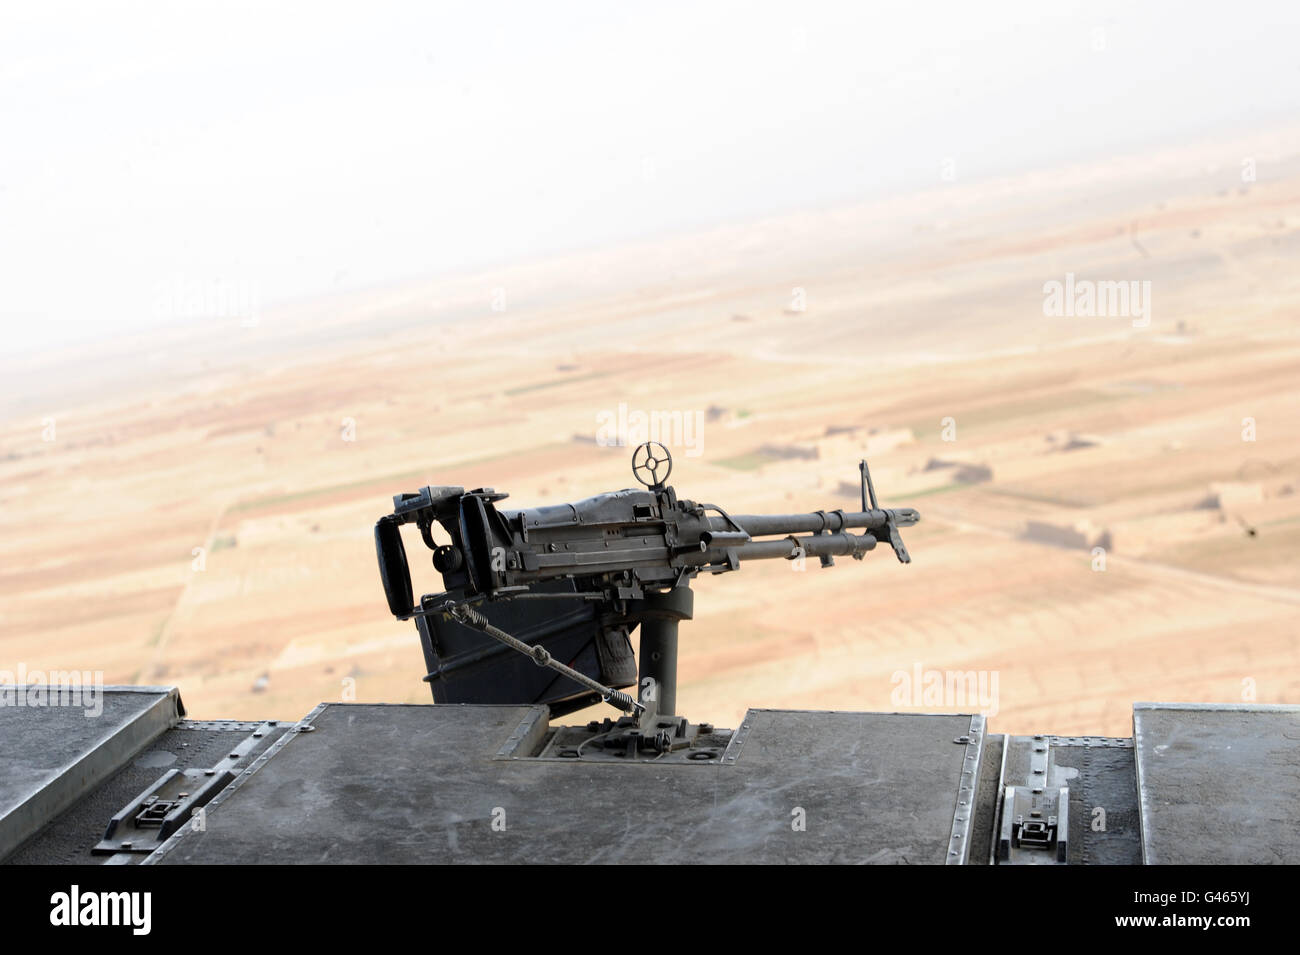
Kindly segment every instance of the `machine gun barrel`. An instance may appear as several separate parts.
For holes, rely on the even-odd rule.
[[[873,549],[878,542],[871,535],[857,535],[843,532],[802,537],[791,535],[779,539],[754,541],[725,549],[711,548],[701,552],[697,563],[726,565],[728,554],[733,554],[739,562],[758,559],[795,559],[801,557],[859,556]],[[696,563],[695,558],[692,554],[687,563]]]
[[[919,512],[911,508],[896,509],[847,512],[841,510],[769,515],[737,515],[733,518],[713,517],[709,519],[710,528],[722,532],[733,530],[737,524],[753,538],[803,533],[836,532],[851,528],[878,529],[887,526],[891,518],[897,526],[912,526],[920,520]]]

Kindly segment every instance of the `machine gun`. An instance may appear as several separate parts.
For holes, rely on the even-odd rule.
[[[825,568],[839,555],[861,559],[879,543],[888,543],[901,562],[911,562],[898,530],[920,520],[916,509],[879,509],[865,460],[859,463],[862,509],[774,515],[731,515],[716,505],[679,499],[667,482],[673,463],[664,445],[646,441],[633,452],[633,474],[645,488],[608,492],[574,503],[508,511],[496,506],[508,496],[490,488],[432,487],[394,497],[394,512],[378,520],[374,531],[380,571],[390,610],[397,619],[416,619],[434,700],[439,703],[546,703],[557,716],[603,700],[632,715],[621,722],[643,727],[651,717],[672,717],[681,731],[686,724],[675,713],[678,623],[693,617],[692,580],[702,572],[718,574],[736,570],[747,560],[817,558]],[[443,580],[444,591],[415,599],[400,527],[415,524]],[[640,626],[639,677],[629,635]],[[440,544],[432,535],[435,522],[450,540]],[[639,699],[620,691],[639,682]]]

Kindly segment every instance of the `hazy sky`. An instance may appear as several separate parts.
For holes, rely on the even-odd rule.
[[[216,308],[233,308],[490,264],[833,201],[932,187],[950,167],[958,180],[1129,151],[1146,145],[1300,117],[1300,4],[1158,2],[819,3],[354,3],[192,2],[81,4],[0,2],[0,352],[13,353]]]

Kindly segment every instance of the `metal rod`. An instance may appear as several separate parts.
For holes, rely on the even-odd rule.
[[[807,537],[788,536],[780,539],[755,541],[725,549],[711,548],[697,555],[691,554],[683,558],[683,562],[695,565],[717,564],[726,563],[729,553],[741,561],[759,559],[795,559],[799,557],[844,556],[860,557],[877,546],[877,540],[869,535],[857,535],[845,533],[834,533]]]
[[[490,623],[482,614],[468,606],[460,605],[446,610],[451,616],[461,623],[481,631],[534,660],[538,665],[550,668],[600,695],[602,700],[625,712],[642,712],[645,708],[631,696],[613,688],[608,687],[554,659],[542,645],[529,645]]]

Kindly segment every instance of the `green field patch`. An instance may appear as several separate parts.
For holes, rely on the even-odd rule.
[[[719,459],[715,464],[736,470],[755,470],[775,460],[780,460],[777,456],[760,451],[755,451],[727,458]]]
[[[372,478],[295,492],[266,496],[242,501],[231,507],[229,513],[234,514],[267,508],[271,508],[369,487],[379,483],[390,481],[396,484],[418,479],[425,474],[424,470],[404,472],[384,477]]]
[[[371,490],[379,487],[396,489],[389,496],[414,482],[425,480],[428,474],[441,470],[455,470],[478,466],[496,461],[524,457],[535,453],[572,448],[568,443],[550,442],[525,449],[504,451],[469,459],[458,460],[417,470],[396,473],[300,491],[261,497],[242,501],[231,507],[228,513],[235,514],[299,503],[314,499],[363,490]]]
[[[960,483],[950,483],[916,492],[911,492],[906,495],[907,499],[910,500],[927,496],[945,493],[955,490],[970,489],[979,485]]]
[[[981,429],[989,426],[1029,419],[1048,414],[1071,411],[1097,404],[1134,398],[1130,393],[1107,393],[1093,389],[1072,389],[1034,398],[1026,398],[986,405],[952,415],[959,440],[965,429]],[[919,441],[940,437],[943,430],[941,416],[918,422],[912,422],[909,426]]]
[[[985,486],[981,489],[995,495],[1057,506],[1072,508],[1087,508],[1097,506],[1103,502],[1099,500],[1073,498],[1052,494],[1005,486],[997,487]]]
[[[511,388],[504,391],[504,395],[509,397],[562,386],[571,383],[585,381],[609,376],[611,372],[599,371],[583,375],[571,376]]]

